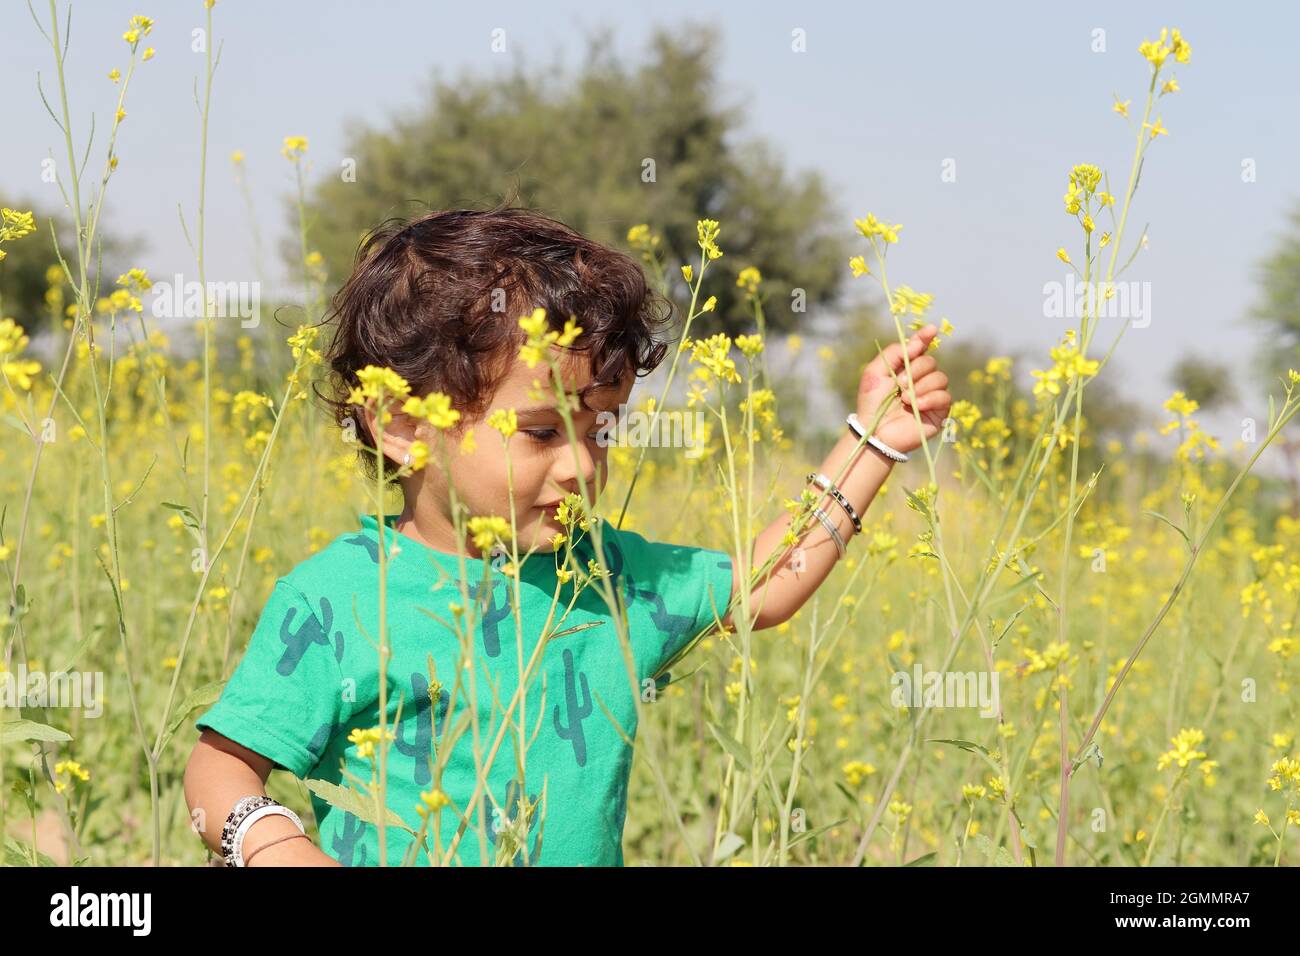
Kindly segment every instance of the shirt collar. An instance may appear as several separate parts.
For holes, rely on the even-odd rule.
[[[438,550],[398,530],[394,526],[401,513],[388,513],[384,515],[385,525],[384,539],[390,550],[393,539],[398,543],[398,560],[402,555],[418,559],[427,570],[429,560],[433,560],[451,572],[458,572],[460,558],[458,554]],[[540,576],[555,576],[555,557],[553,553],[537,551],[529,558],[521,558],[521,578],[528,579]],[[378,539],[377,521],[374,513],[365,512],[358,515],[362,533]],[[483,574],[485,561],[467,554],[464,558],[466,568],[471,580],[481,578]],[[493,569],[492,574],[502,574],[499,570]]]

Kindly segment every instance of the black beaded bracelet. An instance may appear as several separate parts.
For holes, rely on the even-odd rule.
[[[808,474],[806,480],[814,483],[822,490],[828,492],[843,508],[850,518],[857,533],[861,533],[862,527],[860,519],[847,499],[833,483],[824,474],[818,473]]]
[[[222,832],[221,847],[224,861],[229,868],[238,866],[234,858],[234,839],[240,823],[252,812],[262,807],[272,805],[279,805],[277,801],[270,797],[262,795],[244,797],[234,805],[224,824]]]

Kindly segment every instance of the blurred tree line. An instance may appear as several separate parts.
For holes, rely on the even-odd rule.
[[[742,110],[721,104],[714,57],[722,38],[715,27],[693,27],[677,33],[655,32],[646,60],[632,66],[617,58],[608,31],[589,35],[581,72],[574,76],[517,69],[499,80],[468,75],[452,83],[434,80],[424,107],[381,128],[358,126],[350,130],[346,155],[356,160],[356,182],[328,176],[315,184],[308,202],[315,246],[322,252],[332,281],[348,275],[360,238],[386,218],[442,208],[485,208],[503,199],[536,208],[601,243],[626,249],[628,228],[644,222],[662,237],[660,247],[672,275],[681,263],[698,261],[696,220],[707,217],[721,222],[720,244],[726,255],[710,265],[709,293],[718,295],[714,329],[737,333],[749,327],[750,317],[735,278],[746,265],[760,268],[768,296],[767,321],[770,331],[801,329],[804,317],[792,309],[792,290],[801,289],[809,311],[837,304],[849,254],[846,220],[818,173],[789,173],[772,145],[760,139],[740,140]],[[292,262],[300,255],[295,248],[285,250]]]
[[[892,320],[878,300],[847,301],[848,256],[858,249],[850,210],[841,209],[818,173],[788,171],[772,142],[742,137],[743,109],[722,102],[714,57],[722,36],[715,26],[655,31],[640,62],[620,60],[608,29],[590,34],[577,72],[517,67],[503,77],[464,75],[449,83],[434,76],[422,105],[381,125],[351,124],[343,154],[355,161],[355,182],[331,172],[310,183],[306,201],[311,248],[321,252],[330,292],[349,274],[360,240],[386,218],[442,208],[487,208],[505,199],[541,210],[605,244],[628,250],[627,229],[645,222],[659,235],[672,298],[683,312],[687,304],[676,266],[697,261],[696,220],[719,219],[724,257],[711,263],[708,292],[718,296],[717,310],[698,319],[697,333],[752,331],[752,315],[735,280],[741,269],[753,265],[762,272],[766,329],[770,336],[811,331],[837,319],[827,384],[842,405],[850,406],[862,365],[894,336]],[[1300,345],[1300,211],[1297,206],[1287,238],[1261,267],[1260,299],[1251,316],[1269,338],[1263,361],[1274,372],[1296,364]],[[9,257],[0,263],[0,307],[34,334],[51,321],[47,271],[54,262],[47,212],[37,211],[41,235],[9,246]],[[1209,409],[1236,399],[1234,376],[1215,360],[1188,355],[1175,370],[1172,383]],[[1099,434],[1129,434],[1149,416],[1118,396],[1104,377],[1088,387],[1088,418]],[[971,369],[982,367],[995,350],[990,343],[967,340],[960,334],[942,346],[942,359],[959,399]],[[806,381],[789,374],[772,380],[789,423],[788,432],[796,436],[804,419]],[[133,245],[105,233],[102,290],[108,291]],[[292,277],[303,273],[295,208],[282,250]],[[52,216],[63,247],[71,247],[71,225],[62,213]],[[4,204],[30,208],[11,196]]]

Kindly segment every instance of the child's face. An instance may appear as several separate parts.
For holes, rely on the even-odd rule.
[[[543,362],[532,368],[516,359],[481,419],[462,422],[463,427],[445,437],[452,478],[459,501],[466,505],[471,516],[495,515],[510,519],[511,488],[513,493],[520,554],[534,547],[541,551],[551,551],[550,539],[564,528],[555,520],[554,509],[568,493],[582,493],[584,481],[589,502],[598,496],[607,481],[607,448],[597,442],[599,430],[613,424],[622,404],[627,403],[635,378],[629,371],[617,387],[604,386],[587,391],[572,414],[576,448],[572,444],[557,405],[550,367]],[[437,507],[450,525],[449,497],[441,471],[432,460],[416,478],[422,507]],[[593,381],[586,354],[556,351],[565,392],[571,397]],[[499,432],[487,425],[487,418],[494,409],[516,410],[518,431],[505,442]],[[467,428],[473,428],[476,447],[470,454],[461,454],[459,439]],[[509,449],[509,481],[507,477],[506,443]]]

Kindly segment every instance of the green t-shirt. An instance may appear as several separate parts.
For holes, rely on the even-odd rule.
[[[363,782],[372,779],[371,763],[348,738],[352,730],[378,727],[378,531],[375,515],[362,514],[359,530],[343,534],[278,579],[251,636],[246,652],[215,705],[196,720],[302,778],[348,785],[340,767]],[[633,751],[609,716],[634,740],[637,716],[630,675],[609,610],[594,585],[584,590],[558,631],[596,622],[594,626],[550,639],[526,694],[525,794],[536,801],[546,783],[545,816],[529,829],[529,862],[544,865],[622,865],[622,836]],[[453,701],[459,646],[449,605],[461,599],[459,556],[435,550],[393,529],[397,514],[385,515],[387,618],[390,648],[386,724],[395,737],[388,754],[388,807],[416,831],[421,827],[421,793],[433,789],[434,747],[471,707],[467,667]],[[604,562],[628,609],[628,630],[638,693],[666,660],[723,613],[731,591],[731,559],[721,551],[653,542],[604,521]],[[511,608],[512,580],[490,562],[466,557],[468,594],[480,607],[473,651],[477,666],[477,722],[485,758],[518,685],[520,649],[526,665],[545,625],[557,583],[554,554],[538,552],[519,567],[522,640],[518,642]],[[456,849],[461,865],[492,863],[497,828],[517,815],[515,733],[508,729],[487,776],[495,802],[486,800],[487,859],[481,859],[477,812]],[[323,851],[349,866],[378,865],[377,829],[312,795]],[[476,783],[472,720],[452,749],[440,786],[454,804],[441,811],[441,847],[449,848]],[[391,825],[386,833],[388,865],[399,865],[414,837]],[[595,553],[590,533],[573,546],[582,568]],[[429,656],[442,689],[434,702],[429,692]],[[574,582],[561,586],[557,618],[572,598]],[[423,849],[415,857],[427,866]]]

